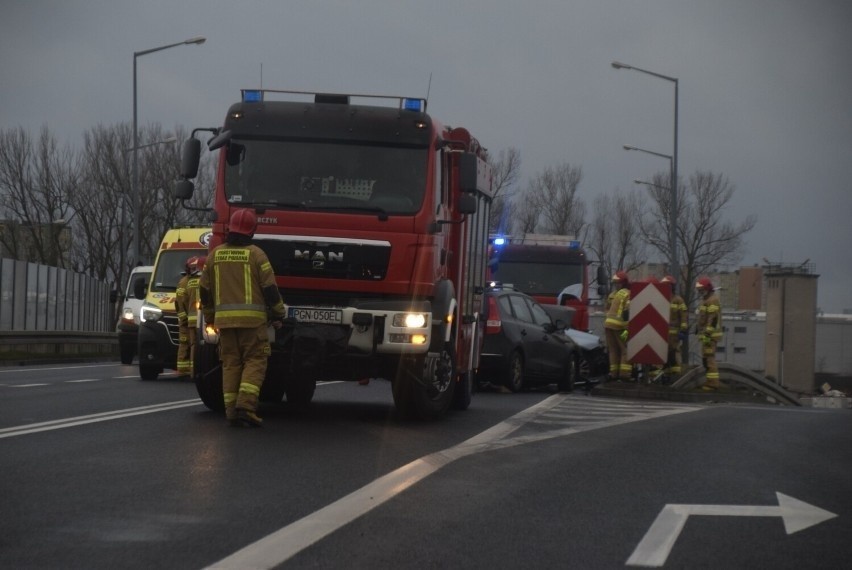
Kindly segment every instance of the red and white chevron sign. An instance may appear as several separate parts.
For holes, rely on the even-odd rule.
[[[668,341],[668,326],[670,310],[671,287],[667,284],[647,282],[633,282],[631,286],[631,296],[629,312],[627,354],[629,362],[636,364],[663,365],[667,361]]]

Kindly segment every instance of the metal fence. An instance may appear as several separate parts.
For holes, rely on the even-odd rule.
[[[67,331],[110,332],[112,328],[112,306],[109,302],[110,286],[93,278],[64,269],[9,259],[0,259],[0,331]]]

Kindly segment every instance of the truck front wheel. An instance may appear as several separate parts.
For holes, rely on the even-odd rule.
[[[455,374],[454,359],[451,352],[447,347],[437,353],[430,353],[425,356],[401,360],[392,388],[395,405],[404,417],[430,420],[439,417],[445,413],[453,402],[453,396],[455,385]]]
[[[197,346],[194,367],[194,378],[197,391],[200,398],[206,407],[214,411],[224,411],[222,372],[221,364],[218,357],[217,346],[205,343],[201,343]]]

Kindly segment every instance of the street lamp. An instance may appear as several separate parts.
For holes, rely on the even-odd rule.
[[[132,259],[134,266],[140,261],[140,227],[141,223],[140,200],[140,194],[138,186],[138,165],[137,152],[140,147],[138,143],[137,110],[137,58],[148,54],[183,45],[202,44],[206,41],[205,37],[198,36],[179,42],[136,52],[133,55],[133,146],[131,150],[133,151],[132,187],[134,202],[134,237]]]
[[[176,136],[172,135],[165,139],[133,147],[124,149],[124,154],[126,158],[127,153],[133,152],[135,161],[136,151],[153,146],[173,143],[177,141]],[[120,235],[121,241],[120,245],[122,258],[126,252],[125,240],[126,220],[125,214],[127,197],[123,194],[121,218],[121,231]],[[132,263],[136,265],[139,248],[139,242],[135,240],[134,243],[135,249],[133,253]],[[139,204],[136,200],[139,193],[135,192],[138,182],[135,177],[136,172],[134,168],[134,179],[132,183],[134,191],[134,204]],[[139,234],[140,217],[136,217],[137,223],[135,234]],[[133,211],[139,211],[140,207],[137,205]]]
[[[679,82],[677,78],[668,76],[619,62],[614,60],[611,64],[613,68],[633,70],[666,80],[674,83],[674,136],[673,153],[670,157],[666,155],[661,155],[671,159],[671,203],[669,237],[671,273],[680,280],[680,271],[678,262],[676,232],[677,213],[678,157],[678,94]],[[642,150],[632,146],[629,150]],[[653,154],[659,154],[649,151],[643,151]]]
[[[663,186],[650,182],[637,179],[634,179],[632,183],[640,185],[645,185],[662,189],[668,191],[672,190],[670,189],[672,188]]]

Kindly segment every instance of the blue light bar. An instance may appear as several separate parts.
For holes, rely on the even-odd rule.
[[[263,92],[260,90],[243,90],[243,102],[263,102]]]
[[[505,244],[505,238],[501,237],[498,237],[494,238],[493,243],[496,246],[501,246]]]
[[[569,242],[569,248],[572,249],[579,249],[580,247],[580,242],[575,240],[573,240]]]
[[[408,111],[423,112],[423,99],[415,99],[403,98],[403,109]]]

